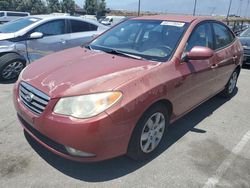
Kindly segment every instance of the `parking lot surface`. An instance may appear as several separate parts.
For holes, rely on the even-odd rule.
[[[206,102],[176,122],[170,127],[162,148],[151,160],[144,162],[135,162],[125,157],[121,157],[103,162],[88,164],[69,161],[61,158],[48,151],[38,144],[28,136],[25,136],[21,127],[17,120],[14,108],[12,102],[12,90],[13,84],[9,83],[0,83],[0,187],[81,187],[162,187],[235,187],[250,187],[250,84],[250,69],[243,69],[240,76],[238,84],[238,89],[234,96],[230,101],[219,97],[215,97]]]

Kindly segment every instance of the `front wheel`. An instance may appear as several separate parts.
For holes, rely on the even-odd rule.
[[[230,98],[232,97],[236,88],[238,78],[239,74],[239,71],[237,70],[235,70],[232,74],[225,88],[222,92],[223,93],[221,93],[223,97]]]
[[[10,54],[6,54],[0,57],[0,80],[9,80],[16,79],[19,75],[25,66],[26,64],[25,60],[20,56],[18,54],[12,53],[8,53]]]
[[[158,149],[165,135],[168,125],[168,112],[167,108],[163,105],[159,104],[152,106],[149,110],[146,111],[137,124],[133,132],[129,145],[127,155],[131,158],[135,160],[144,160],[150,157],[153,152]]]

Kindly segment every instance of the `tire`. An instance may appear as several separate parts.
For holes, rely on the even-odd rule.
[[[169,123],[168,110],[164,105],[160,104],[156,104],[146,111],[142,116],[136,126],[132,134],[129,144],[127,154],[127,156],[133,159],[133,160],[140,161],[149,159],[152,155],[159,147],[161,145],[166,133]],[[156,121],[159,120],[157,125]]]
[[[0,57],[0,80],[4,80],[5,81],[9,80],[13,80],[17,78],[22,70],[26,65],[26,61],[19,55],[14,53],[9,53]]]
[[[238,78],[239,74],[239,70],[236,69],[231,75],[229,80],[224,90],[222,91],[221,96],[225,98],[231,98],[234,94],[234,92],[236,88]]]

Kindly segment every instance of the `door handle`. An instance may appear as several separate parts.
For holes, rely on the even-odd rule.
[[[233,61],[236,65],[237,61],[238,57],[239,56],[235,55],[233,57]]]
[[[67,43],[65,42],[67,41],[62,39],[61,42],[63,44]]]
[[[213,69],[218,67],[218,64],[214,64],[210,67]]]

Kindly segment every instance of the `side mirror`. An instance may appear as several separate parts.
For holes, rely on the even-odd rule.
[[[192,48],[190,52],[187,52],[184,58],[187,60],[203,60],[211,58],[214,54],[214,51],[211,49],[207,47],[196,46]]]
[[[38,39],[43,37],[43,33],[39,32],[33,32],[35,33],[31,33],[29,38],[32,39]]]

